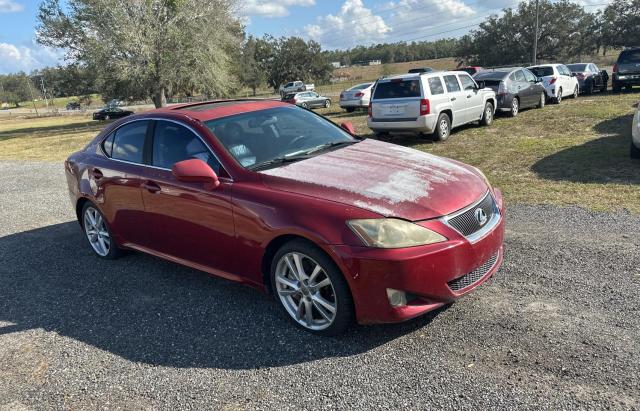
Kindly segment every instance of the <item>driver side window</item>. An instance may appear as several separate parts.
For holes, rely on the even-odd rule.
[[[152,165],[159,168],[171,169],[175,163],[189,159],[199,159],[205,162],[218,174],[220,174],[220,164],[207,146],[191,131],[185,127],[172,122],[158,120],[155,125],[152,154]]]

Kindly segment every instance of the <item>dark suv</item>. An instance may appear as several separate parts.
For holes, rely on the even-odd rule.
[[[619,92],[623,87],[630,88],[634,86],[640,86],[640,46],[623,50],[620,54],[616,63],[613,68],[613,76],[612,83],[614,92]]]

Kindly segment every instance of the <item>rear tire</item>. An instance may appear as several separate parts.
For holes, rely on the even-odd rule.
[[[539,101],[536,107],[539,109],[544,108],[544,107],[546,103],[546,95],[543,91],[543,93],[541,93]]]
[[[577,99],[579,95],[579,88],[580,87],[576,86],[572,95],[573,100],[574,99]]]
[[[630,157],[636,159],[640,159],[640,148],[636,147],[634,143],[632,141],[630,149]]]
[[[324,107],[326,108],[330,108],[331,105],[331,101],[327,99],[325,102]]]
[[[80,216],[82,229],[92,250],[98,257],[111,260],[116,259],[122,255],[122,250],[117,246],[113,237],[112,232],[105,217],[95,205],[90,202],[86,202],[83,207]]]
[[[302,103],[301,106],[303,108],[308,109],[308,104],[306,103]]]
[[[562,101],[562,88],[560,88],[557,93],[557,96],[555,98],[555,102],[556,104],[560,104]]]
[[[483,116],[481,120],[480,119],[480,124],[483,126],[489,126],[492,124],[494,115],[494,108],[492,103],[488,101],[485,105]]]
[[[304,240],[293,240],[283,245],[274,256],[270,270],[271,285],[276,300],[289,319],[297,326],[311,333],[324,336],[333,336],[343,333],[354,321],[354,306],[351,292],[343,274],[332,259],[316,246]],[[311,278],[316,266],[321,268],[315,278]],[[314,288],[317,283],[325,283],[323,287]],[[308,309],[311,317],[306,316]],[[295,273],[290,267],[295,268]]]
[[[510,117],[515,117],[518,115],[519,111],[520,105],[518,97],[514,97],[512,101],[511,108],[508,114],[509,114]]]
[[[444,113],[441,113],[438,118],[436,124],[436,129],[432,135],[435,141],[446,141],[449,137],[451,130],[451,121],[448,115]]]

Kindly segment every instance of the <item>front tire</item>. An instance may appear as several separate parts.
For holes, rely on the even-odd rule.
[[[441,113],[438,118],[436,124],[436,129],[433,134],[434,141],[446,141],[449,137],[451,130],[451,121],[448,115],[444,113]]]
[[[89,244],[96,255],[105,259],[117,259],[122,253],[115,243],[112,233],[104,216],[93,203],[87,202],[82,209],[81,219],[82,227]]]
[[[515,117],[518,115],[519,111],[519,99],[516,97],[514,97],[512,101],[511,108],[509,112],[509,116],[511,117]]]
[[[271,284],[274,295],[280,306],[291,320],[298,326],[314,334],[329,336],[341,334],[353,323],[354,315],[353,300],[347,283],[342,273],[332,259],[316,246],[304,240],[293,240],[282,246],[275,255],[271,265]]]
[[[327,99],[325,102],[324,107],[326,108],[330,108],[331,105],[331,101]]]
[[[482,119],[481,118],[480,124],[484,126],[489,126],[492,124],[493,120],[494,108],[492,103],[488,101],[485,105],[485,107]]]

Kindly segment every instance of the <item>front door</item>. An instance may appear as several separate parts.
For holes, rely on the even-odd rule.
[[[458,75],[459,79],[466,96],[466,114],[467,121],[471,121],[480,120],[484,113],[484,102],[483,95],[478,92],[479,88],[474,81],[469,75],[464,75]]]
[[[148,167],[145,175],[146,179],[142,191],[146,214],[145,219],[153,236],[148,248],[162,254],[181,260],[228,273],[232,270],[232,259],[228,258],[235,246],[235,236],[231,200],[232,180],[221,178],[221,183],[216,189],[202,183],[177,181],[171,170],[174,163],[195,157],[206,162],[220,176],[220,165],[210,148],[192,131],[183,125],[171,121],[157,120],[154,127],[151,162],[152,167]]]

